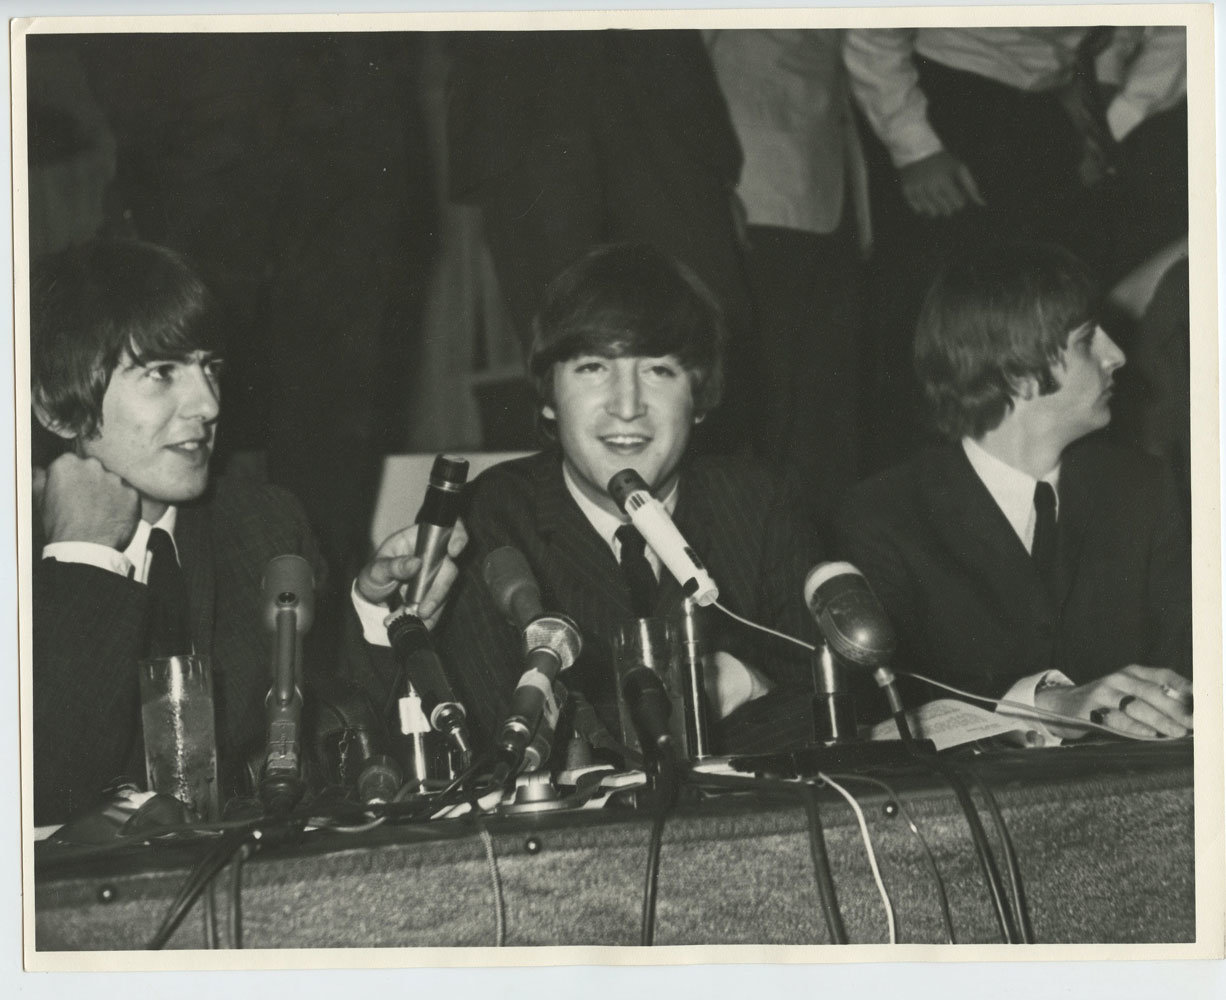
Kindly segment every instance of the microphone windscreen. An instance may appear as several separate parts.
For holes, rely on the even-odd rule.
[[[275,618],[279,608],[290,607],[296,609],[297,631],[303,633],[309,629],[313,621],[315,596],[313,571],[309,562],[298,555],[287,554],[275,557],[266,564],[262,585],[263,602],[267,627],[275,629]]]
[[[810,570],[804,581],[803,594],[805,603],[815,614],[820,611],[814,604],[814,597],[819,588],[833,578],[844,575],[853,575],[863,578],[863,574],[853,565],[847,562],[821,562]]]
[[[822,634],[835,654],[850,662],[875,668],[886,665],[892,657],[898,642],[893,625],[863,574],[852,564],[844,562],[820,563],[807,575],[803,590],[805,602],[813,615]]]
[[[484,560],[482,571],[483,578],[499,611],[516,627],[523,629],[537,616],[544,612],[539,586],[526,559],[519,550],[511,546],[504,546],[490,552]]]
[[[469,464],[466,459],[445,455],[438,455],[434,461],[422,505],[418,513],[417,522],[449,527],[453,526],[459,514],[463,488],[467,480]]]
[[[606,491],[624,513],[627,498],[633,493],[639,491],[649,491],[648,486],[637,471],[632,468],[627,468],[615,474],[609,481]]]

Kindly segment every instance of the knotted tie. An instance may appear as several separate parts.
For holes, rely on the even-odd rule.
[[[188,623],[186,586],[181,568],[178,563],[172,539],[164,529],[152,528],[148,542],[150,561],[147,582],[151,606],[149,655],[154,656],[183,655],[191,652]]]
[[[657,587],[656,577],[645,555],[645,540],[633,524],[624,524],[615,531],[620,544],[620,563],[630,591],[632,607],[636,616],[640,618],[650,617],[654,610]]]
[[[1054,490],[1050,483],[1043,481],[1038,481],[1035,486],[1034,503],[1036,517],[1034,536],[1031,555],[1040,576],[1050,592],[1055,592],[1056,545],[1056,498]]]

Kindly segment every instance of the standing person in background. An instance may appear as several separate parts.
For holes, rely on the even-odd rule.
[[[790,478],[817,525],[827,523],[844,491],[857,480],[862,303],[862,257],[869,245],[866,176],[842,59],[842,30],[707,30],[703,34],[745,158],[736,192],[746,214],[746,258],[760,371],[761,415],[754,434],[758,453],[776,464]]]
[[[916,444],[921,398],[906,360],[920,301],[939,264],[954,250],[978,240],[1025,238],[1055,241],[1084,259],[1104,285],[1186,230],[1186,140],[1170,143],[1155,157],[1150,134],[1177,134],[1181,116],[1186,118],[1186,40],[1183,26],[1102,28],[1072,27],[857,29],[846,33],[845,59],[857,103],[888,159],[876,169],[873,196],[876,244],[872,283],[875,359],[874,409],[881,417],[872,464],[879,466],[902,456]],[[1165,234],[1151,222],[1157,214],[1167,215]],[[1156,214],[1148,206],[1170,206],[1171,210]],[[1099,65],[1110,83],[1099,83]]]
[[[480,205],[498,280],[526,355],[532,341],[532,323],[547,284],[567,265],[594,245],[625,240],[649,242],[693,269],[718,298],[731,332],[728,398],[705,437],[722,451],[746,443],[755,418],[757,394],[748,335],[748,295],[733,209],[734,190],[741,164],[740,150],[699,32],[691,30],[604,30],[600,31],[498,31],[458,33],[450,38],[452,63],[448,94],[449,190],[453,201]]]

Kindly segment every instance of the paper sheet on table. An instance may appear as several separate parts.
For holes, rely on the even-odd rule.
[[[1047,733],[1038,722],[992,712],[955,699],[936,699],[908,712],[907,716],[914,737],[931,740],[938,751],[950,747],[1005,734],[1013,734],[1018,745],[1039,747],[1058,744],[1060,740]],[[892,718],[871,728],[871,740],[898,739],[897,728]]]

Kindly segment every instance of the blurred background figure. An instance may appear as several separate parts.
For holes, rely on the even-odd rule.
[[[756,393],[748,341],[748,294],[733,214],[733,193],[742,161],[737,141],[698,31],[609,31],[469,32],[450,36],[451,69],[447,108],[449,190],[452,200],[481,207],[485,236],[513,325],[525,353],[532,337],[531,323],[546,285],[560,271],[594,245],[630,239],[648,242],[690,266],[717,295],[732,330],[728,390],[723,410],[703,432],[711,447],[729,451],[743,444]],[[531,445],[531,390],[521,375],[512,394],[489,416],[489,432],[498,433],[491,424],[512,422],[519,447]]]
[[[822,523],[857,476],[862,328],[862,256],[869,244],[866,177],[842,60],[842,30],[715,30],[703,32],[745,158],[737,190],[746,218],[746,254],[760,382],[754,441],[758,454],[790,478],[815,522]]]
[[[1106,286],[1186,229],[1186,64],[1184,28],[1083,27],[864,29],[847,32],[845,56],[854,95],[876,140],[871,151],[876,242],[871,294],[875,306],[873,396],[877,425],[872,430],[871,468],[885,465],[916,447],[922,409],[907,350],[922,294],[936,268],[953,251],[969,243],[1009,237],[1051,240],[1078,254]]]

